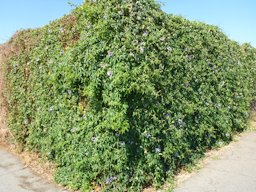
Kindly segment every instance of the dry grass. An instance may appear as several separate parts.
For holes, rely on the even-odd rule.
[[[25,167],[29,167],[33,172],[33,173],[50,182],[53,182],[54,184],[54,180],[53,176],[56,169],[56,165],[42,158],[39,154],[28,151],[23,151],[21,152],[18,148],[18,147],[13,144],[7,143],[2,143],[4,142],[0,143],[0,148],[2,148],[10,153],[14,154],[14,155],[18,156],[24,166]]]
[[[30,49],[36,44],[37,40],[35,37],[31,38],[28,32],[31,30],[25,30],[21,31],[17,31],[9,41],[5,43],[0,45],[0,143],[8,143],[9,141],[12,137],[11,133],[8,128],[7,124],[8,114],[8,105],[6,97],[7,98],[8,97],[6,89],[8,88],[5,79],[5,73],[6,73],[8,69],[8,65],[6,65],[6,62],[11,58],[18,55],[26,50]]]
[[[4,94],[6,92],[5,89],[6,88],[4,78],[5,69],[5,65],[3,64],[9,56],[10,52],[9,53],[10,46],[9,46],[6,44],[2,45],[0,45],[0,142],[4,142],[5,143],[10,136],[10,133],[8,128],[7,127],[7,121],[8,107],[6,97]]]
[[[256,111],[253,111],[251,114],[251,118],[249,122],[249,130],[251,130],[255,131],[256,129]]]
[[[29,167],[36,173],[42,176],[48,180],[53,180],[53,174],[56,169],[56,166],[52,163],[41,158],[40,155],[26,151],[24,151],[19,154],[25,166]]]

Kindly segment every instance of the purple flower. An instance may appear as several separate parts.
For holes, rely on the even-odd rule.
[[[113,75],[113,71],[107,71],[107,75],[110,77],[114,76]]]
[[[222,140],[221,142],[220,140],[218,143],[219,146],[222,146],[223,144]]]
[[[72,93],[72,91],[70,90],[68,90],[68,94],[71,95]]]
[[[161,41],[165,41],[165,37],[161,37],[160,40]]]
[[[146,30],[143,34],[143,36],[147,36],[148,34],[148,32]]]
[[[110,184],[112,182],[111,178],[108,177],[105,182],[106,184]]]
[[[112,51],[108,51],[108,55],[109,57],[113,56],[113,52]]]
[[[178,122],[176,122],[180,125],[184,124],[183,123],[183,120],[182,119],[178,119]]]
[[[73,133],[77,132],[77,128],[75,127],[71,129],[71,133]]]
[[[92,142],[95,143],[97,142],[98,138],[96,137],[92,137]]]
[[[189,82],[185,83],[185,87],[189,87],[191,85],[188,83]]]
[[[124,147],[125,144],[124,140],[123,142],[122,140],[121,145],[123,145]]]
[[[155,148],[155,152],[158,153],[162,152],[161,151],[161,149],[162,148],[159,147]]]
[[[172,172],[171,168],[170,170],[169,168],[166,173],[169,174],[173,173]]]
[[[167,49],[169,52],[173,50],[172,49],[169,45],[169,47],[167,47]]]
[[[112,177],[107,177],[106,181],[105,182],[106,184],[110,184],[111,183],[118,178],[114,176]]]
[[[188,55],[188,59],[191,60],[195,57],[192,55]]]
[[[151,136],[151,134],[150,133],[146,133],[145,136],[146,138],[150,138]]]

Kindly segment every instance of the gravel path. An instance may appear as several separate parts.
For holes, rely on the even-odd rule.
[[[194,174],[178,186],[173,192],[256,192],[256,131],[251,131],[246,133],[245,133],[239,138],[237,142],[234,142],[229,146],[222,151],[218,156],[213,158],[200,170]]]
[[[5,150],[4,148],[0,147],[0,192],[66,192],[65,190],[60,188],[54,184],[47,181],[39,176],[35,175],[28,167],[24,167],[24,166],[21,162],[18,157]]]

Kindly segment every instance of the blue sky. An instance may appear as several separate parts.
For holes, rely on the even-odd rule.
[[[164,2],[163,10],[170,13],[183,16],[191,20],[195,20],[202,21],[206,23],[219,26],[225,34],[229,36],[233,40],[235,40],[241,43],[249,42],[256,47],[256,0],[161,0],[161,2]]]
[[[191,20],[198,20],[210,24],[219,26],[223,31],[226,34],[232,39],[242,43],[249,42],[254,46],[256,46],[256,0],[179,0],[159,0],[165,4],[162,7],[165,12],[183,16]],[[13,33],[19,29],[34,28],[42,26],[55,19],[67,14],[72,9],[68,3],[68,0],[2,0],[0,8],[0,43],[2,43],[10,38]],[[83,0],[69,0],[75,4],[79,4],[83,2]]]
[[[69,0],[2,0],[0,6],[0,44],[7,40],[11,37],[13,33],[20,29],[35,28],[42,26],[48,23],[53,20],[58,18],[70,12],[71,6],[68,4]],[[72,3],[77,4],[81,4],[84,0],[71,0]]]

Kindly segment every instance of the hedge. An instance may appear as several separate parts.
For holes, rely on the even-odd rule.
[[[8,61],[7,79],[9,91],[9,125],[16,142],[23,148],[39,153],[58,166],[55,176],[56,181],[64,185],[84,191],[99,189],[106,191],[139,191],[148,186],[159,187],[182,167],[189,165],[202,156],[206,150],[231,141],[234,134],[245,129],[250,112],[250,105],[255,98],[256,50],[248,44],[241,45],[231,40],[217,27],[198,22],[194,22],[163,12],[154,0],[102,0],[94,1],[86,0],[84,4],[78,7],[66,16],[38,29],[21,31],[8,43],[16,45],[20,50]]]

